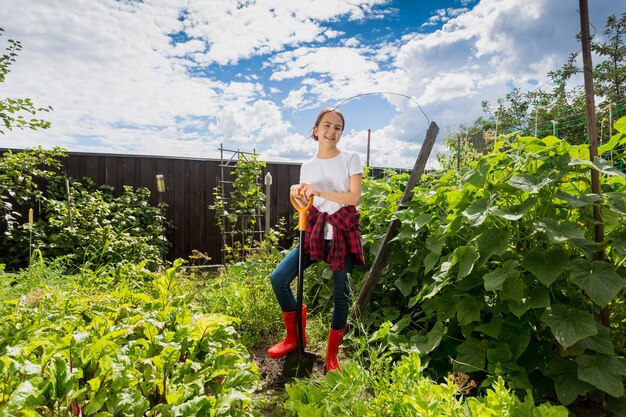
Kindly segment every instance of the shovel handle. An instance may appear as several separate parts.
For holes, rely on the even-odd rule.
[[[313,196],[310,196],[309,200],[306,206],[301,206],[297,201],[294,196],[290,194],[290,199],[294,208],[298,211],[299,215],[299,220],[298,227],[300,231],[306,230],[306,214],[313,205]]]

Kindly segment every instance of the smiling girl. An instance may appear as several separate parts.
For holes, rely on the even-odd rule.
[[[354,265],[364,265],[359,224],[359,214],[356,209],[360,200],[363,169],[358,154],[340,150],[338,144],[345,127],[345,120],[342,113],[334,109],[324,109],[318,114],[310,137],[318,143],[317,155],[302,165],[299,184],[292,185],[290,191],[301,206],[305,206],[311,196],[314,200],[307,221],[304,243],[290,251],[270,276],[272,287],[282,310],[286,333],[285,339],[268,350],[270,358],[280,358],[297,348],[296,323],[296,300],[289,285],[298,274],[298,250],[304,248],[303,269],[318,260],[322,260],[330,264],[333,272],[333,296],[334,306],[330,326],[326,356],[326,371],[341,370],[337,355],[347,321],[350,303],[349,275]],[[306,323],[306,307],[303,305],[303,329]]]

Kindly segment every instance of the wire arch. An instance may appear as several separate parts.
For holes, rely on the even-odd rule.
[[[428,124],[430,124],[430,120],[422,108],[416,100],[412,97],[401,93],[382,91],[378,91],[376,92],[368,92],[355,95],[343,100],[337,104],[334,108],[335,110],[340,106],[349,101],[356,98],[369,95],[376,95],[383,94],[394,95],[404,97],[410,100],[416,104],[419,109],[426,119]]]

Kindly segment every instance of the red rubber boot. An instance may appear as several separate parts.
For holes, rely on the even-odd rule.
[[[286,336],[284,340],[268,349],[268,356],[274,359],[281,358],[287,355],[291,351],[296,349],[298,345],[296,325],[296,311],[291,312],[283,312],[283,320],[286,331]],[[306,306],[302,305],[302,324],[304,345],[306,346]]]
[[[342,341],[342,337],[345,329],[335,330],[331,328],[329,332],[328,344],[327,348],[326,357],[326,372],[336,369],[341,372],[340,364],[338,358],[338,348]]]

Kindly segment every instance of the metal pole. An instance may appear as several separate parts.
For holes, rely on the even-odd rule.
[[[460,167],[461,151],[461,136],[459,131],[457,129],[456,135],[457,133],[457,171],[460,171]]]
[[[371,129],[368,129],[368,133],[367,148],[367,160],[366,165],[369,169],[370,165],[370,153],[371,135]]]
[[[266,200],[265,205],[266,205],[265,210],[265,230],[266,234],[269,232],[270,228],[271,195],[272,177],[269,170],[264,177],[265,191]]]
[[[589,28],[589,17],[588,4],[587,0],[579,0],[581,29],[581,36],[585,93],[585,99],[587,114],[587,127],[589,140],[590,160],[593,162],[598,155],[598,148],[595,107],[594,98],[594,88],[592,74],[593,68],[591,54],[591,38]],[[596,220],[594,229],[596,242],[604,242],[603,214],[601,202],[596,201],[593,205],[594,209],[594,219]],[[591,170],[591,181],[592,193],[601,195],[599,171],[595,170]],[[602,325],[609,327],[609,314],[608,309],[605,305],[600,312],[600,320]],[[597,258],[601,261],[605,260],[605,255],[604,250],[600,249],[597,254]]]
[[[538,131],[538,109],[536,106],[535,111],[535,131],[534,136],[537,137]]]
[[[66,179],[65,183],[66,187],[67,202],[68,218],[68,222],[70,227],[72,227],[73,226],[72,221],[71,204],[71,200],[70,187],[69,179]]]

